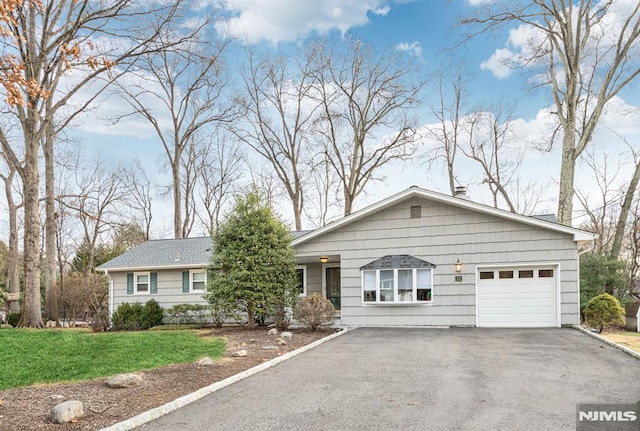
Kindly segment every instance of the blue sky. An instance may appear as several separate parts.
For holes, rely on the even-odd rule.
[[[360,38],[381,49],[390,46],[406,51],[428,71],[442,66],[452,54],[465,60],[472,75],[470,105],[494,103],[501,99],[515,103],[515,141],[518,145],[546,139],[541,133],[550,117],[549,110],[551,99],[546,91],[530,92],[522,72],[506,70],[495,59],[507,52],[516,52],[523,49],[522,42],[529,34],[527,29],[518,28],[488,37],[483,36],[457,46],[463,34],[456,24],[461,15],[472,13],[476,7],[491,0],[303,0],[198,0],[203,7],[213,5],[223,8],[227,21],[218,24],[246,43],[261,49],[285,49],[321,34],[338,40],[347,33]],[[162,145],[143,120],[130,120],[117,126],[108,125],[89,116],[74,132],[92,152],[101,152],[117,158],[139,157],[161,181],[164,169],[157,167],[163,153]],[[416,184],[437,191],[447,192],[447,183],[442,169],[436,166],[429,171],[420,163],[389,166],[385,171],[387,180],[370,188],[356,203],[357,209]],[[596,136],[594,147],[623,158],[624,152],[608,129],[615,130],[636,143],[640,135],[639,118],[619,115],[640,104],[640,97],[631,89],[622,94],[603,119],[603,131]],[[556,179],[559,175],[559,155],[557,149],[550,152],[528,151],[520,172],[524,180],[538,180],[549,185],[543,202],[539,204],[536,212],[555,212]],[[476,166],[460,160],[460,180],[469,184],[471,198],[489,204],[490,198],[482,185],[482,175]],[[596,189],[587,172],[578,177],[585,190]],[[422,125],[427,127],[433,120],[425,106],[421,116]],[[118,106],[118,101],[111,100],[104,107],[105,113]],[[287,216],[289,207],[284,203],[280,211]],[[622,164],[621,184],[626,180]],[[622,0],[622,4],[631,4],[634,0]],[[168,220],[170,215],[165,214],[158,219]]]

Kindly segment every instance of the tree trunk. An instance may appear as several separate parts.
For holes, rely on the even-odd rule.
[[[253,309],[253,305],[250,301],[246,306],[247,312],[247,327],[250,328],[254,328],[255,326],[255,314]]]
[[[346,190],[345,189],[344,196],[344,216],[347,216],[351,214],[353,201],[351,194]]]
[[[17,231],[17,209],[15,205],[9,207],[9,223],[10,227],[8,261],[8,274],[9,292],[15,297],[19,297],[20,293],[19,272],[18,234]],[[20,311],[20,302],[15,300],[9,303],[9,312],[16,312]]]
[[[559,188],[558,215],[557,215],[559,223],[570,227],[572,223],[573,199],[574,193],[575,161],[574,132],[567,130],[564,137],[563,142],[561,169]]]
[[[628,187],[625,196],[617,223],[614,238],[611,249],[610,255],[611,259],[617,260],[620,254],[624,237],[626,222],[629,215],[634,198],[640,179],[640,160],[636,165],[634,174]]]
[[[41,304],[40,281],[41,274],[40,263],[40,252],[39,241],[40,237],[39,198],[38,145],[37,140],[31,139],[36,143],[27,141],[26,146],[25,164],[22,171],[24,200],[24,300],[21,319],[18,326],[23,327],[44,328],[41,312]]]
[[[19,262],[18,239],[18,231],[17,218],[18,208],[13,199],[11,183],[14,174],[12,172],[5,183],[5,189],[8,206],[9,229],[8,260],[8,277],[9,293],[18,298],[20,293],[19,274]],[[20,312],[20,305],[19,301],[9,301],[9,312]]]
[[[172,171],[173,191],[174,215],[174,238],[182,238],[182,219],[181,215],[182,207],[181,186],[180,171],[180,158],[177,151],[173,161]]]
[[[56,232],[57,226],[55,212],[54,185],[54,152],[53,131],[48,132],[44,144],[45,172],[45,246],[46,279],[45,302],[47,320],[55,321],[57,326],[58,318],[57,294],[56,285],[57,278],[56,263]]]

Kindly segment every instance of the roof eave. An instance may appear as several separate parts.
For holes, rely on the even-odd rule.
[[[201,263],[199,264],[170,265],[143,266],[114,267],[105,268],[103,267],[97,267],[96,270],[107,273],[108,272],[120,272],[131,271],[135,272],[146,271],[158,270],[183,269],[195,269],[206,268],[210,263]]]

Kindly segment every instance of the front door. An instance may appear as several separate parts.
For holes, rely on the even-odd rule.
[[[326,296],[332,303],[338,312],[341,308],[341,284],[340,265],[325,265],[323,273],[324,283]]]

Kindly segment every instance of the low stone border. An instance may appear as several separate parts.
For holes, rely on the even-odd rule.
[[[578,325],[573,325],[573,328],[587,334],[592,337],[597,339],[602,342],[618,349],[628,354],[637,359],[640,359],[640,353],[636,351],[624,346],[605,338],[598,334],[590,331]]]
[[[137,415],[131,418],[102,429],[101,431],[125,431],[133,429],[174,411],[203,397],[264,370],[274,366],[290,358],[300,354],[330,340],[346,333],[354,328],[341,327],[341,331],[320,339],[268,361],[225,379],[202,388],[192,393]]]

